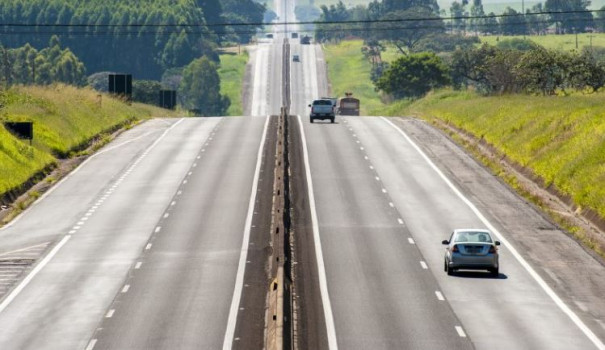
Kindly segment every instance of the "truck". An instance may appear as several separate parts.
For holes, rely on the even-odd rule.
[[[324,120],[329,119],[333,124],[335,120],[335,109],[334,105],[332,101],[328,99],[319,99],[314,101],[308,106],[311,108],[310,115],[310,122],[313,123],[315,119]]]
[[[344,94],[346,97],[340,99],[338,109],[340,115],[359,116],[360,112],[360,100],[353,97],[351,91]]]

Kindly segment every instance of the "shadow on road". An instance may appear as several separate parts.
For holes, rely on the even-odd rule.
[[[457,271],[453,276],[453,277],[464,278],[468,278],[495,279],[501,279],[503,280],[508,279],[508,276],[500,272],[498,276],[495,276],[488,272],[470,271]]]

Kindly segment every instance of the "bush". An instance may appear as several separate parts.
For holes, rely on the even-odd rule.
[[[419,53],[401,57],[393,62],[376,83],[377,88],[398,98],[409,98],[422,96],[432,89],[444,86],[450,83],[450,79],[448,69],[441,59],[433,53]]]

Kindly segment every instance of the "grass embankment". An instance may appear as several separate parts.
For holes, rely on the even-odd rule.
[[[553,185],[564,194],[570,196],[579,207],[594,209],[601,217],[605,218],[605,121],[605,94],[581,95],[562,97],[548,97],[517,95],[493,97],[484,97],[468,92],[440,91],[401,109],[398,114],[412,114],[444,121],[469,132],[478,138],[482,138],[512,160],[531,170],[549,185]]]
[[[243,54],[225,53],[220,55],[220,64],[219,74],[221,81],[221,94],[228,96],[231,100],[231,104],[227,112],[228,115],[233,116],[240,116],[243,114],[242,103],[242,83],[244,79],[245,69],[249,56],[247,52],[242,48]]]
[[[56,165],[59,159],[69,157],[89,146],[92,141],[113,130],[134,121],[152,117],[166,116],[174,113],[143,104],[129,105],[106,95],[99,96],[98,92],[88,89],[79,89],[69,86],[57,85],[50,87],[16,87],[0,91],[0,121],[32,121],[34,125],[34,139],[32,145],[27,141],[17,139],[3,127],[0,126],[0,197],[12,190],[18,189],[33,176]]]

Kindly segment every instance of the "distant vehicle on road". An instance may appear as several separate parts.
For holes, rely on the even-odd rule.
[[[337,114],[338,114],[338,98],[334,97],[321,97],[320,99],[330,100],[334,109],[334,113]]]
[[[466,270],[489,270],[493,276],[499,276],[499,260],[498,247],[501,243],[493,239],[490,231],[481,229],[457,229],[452,232],[449,240],[442,241],[442,245],[447,245],[444,258],[444,269],[448,275],[452,275],[457,271],[461,269]]]
[[[266,34],[266,38],[273,39],[274,35],[269,33],[270,34]]]
[[[305,35],[306,36],[304,36],[300,39],[300,43],[303,44],[307,45],[311,43],[310,42],[311,38],[310,37]]]
[[[329,119],[334,124],[335,118],[335,109],[333,104],[331,100],[327,99],[319,99],[314,101],[308,106],[311,107],[310,116],[310,121],[312,124],[316,118],[322,120]]]
[[[300,62],[300,58],[298,54],[294,54],[292,57],[293,61],[296,62]]]
[[[291,38],[295,39],[299,37],[298,34],[299,33],[294,32],[292,33],[291,34]]]
[[[356,98],[352,97],[352,93],[349,92],[345,93],[345,97],[340,99],[338,103],[338,111],[340,115],[359,116],[360,112],[360,100]]]

